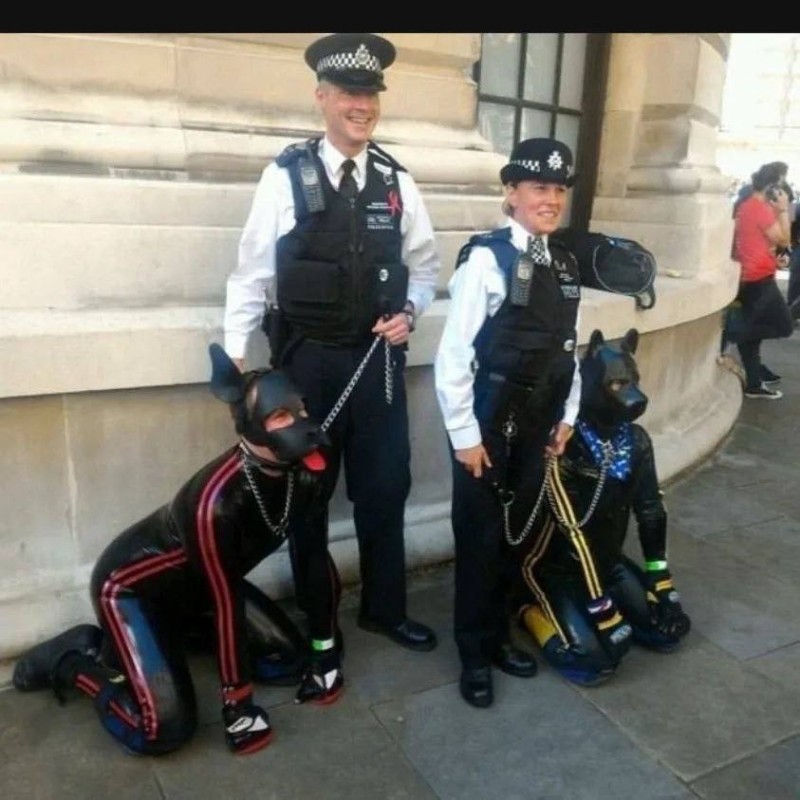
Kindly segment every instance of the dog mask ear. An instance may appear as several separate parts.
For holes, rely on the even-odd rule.
[[[244,391],[245,385],[242,374],[235,364],[220,345],[213,342],[209,347],[209,353],[212,365],[212,374],[210,386],[211,391],[216,398],[231,405],[244,400]]]
[[[595,329],[591,334],[586,353],[586,357],[593,358],[597,351],[605,342],[604,337],[601,330]]]
[[[621,350],[630,354],[634,354],[637,348],[639,335],[637,329],[631,328],[626,333],[621,343]]]

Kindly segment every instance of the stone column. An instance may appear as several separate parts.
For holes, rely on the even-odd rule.
[[[715,164],[717,137],[729,36],[722,34],[615,34],[613,38],[598,182],[591,223],[593,229],[629,236],[649,247],[657,257],[660,274],[676,276],[709,273],[735,274],[729,259],[732,229],[731,210],[726,196],[727,180]],[[719,305],[728,301],[732,283],[728,281]]]
[[[729,258],[733,225],[726,179],[715,164],[719,115],[721,109],[728,43],[726,34],[613,34],[597,184],[590,229],[637,240],[652,251],[658,264],[655,308],[636,312],[629,301],[626,308],[603,309],[588,291],[582,314],[588,325],[602,327],[607,336],[621,336],[629,326],[645,334],[637,355],[650,404],[642,422],[654,437],[660,474],[674,474],[714,447],[731,427],[742,401],[738,382],[716,364],[721,334],[721,312],[736,294],[739,266]]]

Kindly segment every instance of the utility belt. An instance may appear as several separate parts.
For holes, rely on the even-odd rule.
[[[561,407],[569,394],[574,371],[574,360],[556,357],[550,352],[542,355],[540,363],[541,368],[536,374],[511,376],[496,371],[479,369],[474,380],[475,394],[474,412],[479,422],[498,428],[502,426],[511,412],[520,419],[521,424],[531,427],[542,425],[549,416]]]

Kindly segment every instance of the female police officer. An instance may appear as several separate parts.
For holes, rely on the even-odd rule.
[[[516,676],[529,677],[537,672],[534,658],[509,644],[507,600],[511,562],[508,544],[525,529],[541,487],[545,452],[561,455],[577,415],[580,395],[580,376],[575,355],[579,293],[577,265],[571,254],[548,245],[548,236],[558,228],[566,206],[567,190],[574,182],[572,153],[566,145],[549,137],[520,141],[499,174],[505,190],[504,212],[510,218],[506,227],[471,238],[460,253],[450,285],[451,304],[435,361],[436,391],[452,448],[453,487],[451,516],[455,540],[455,637],[462,664],[460,691],[466,702],[482,708],[493,703],[491,665]]]

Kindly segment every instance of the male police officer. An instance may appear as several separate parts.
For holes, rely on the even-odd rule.
[[[415,321],[432,301],[439,265],[431,223],[416,184],[403,167],[370,140],[380,114],[379,92],[384,90],[383,70],[395,60],[395,48],[388,40],[372,34],[333,34],[313,42],[304,57],[317,76],[316,102],[325,120],[325,136],[290,146],[264,170],[240,243],[238,265],[228,280],[225,319],[225,347],[230,356],[242,363],[249,334],[259,325],[267,298],[267,327],[273,359],[303,389],[310,414],[323,420],[343,395],[361,363],[367,362],[349,397],[328,432],[332,442],[325,487],[332,496],[343,456],[348,495],[354,506],[354,520],[359,545],[362,586],[359,625],[417,651],[435,648],[435,632],[407,617],[403,528],[405,503],[410,487],[410,447],[403,371],[406,345]],[[292,552],[296,579],[306,568],[300,553]],[[314,523],[327,527],[327,510]]]

